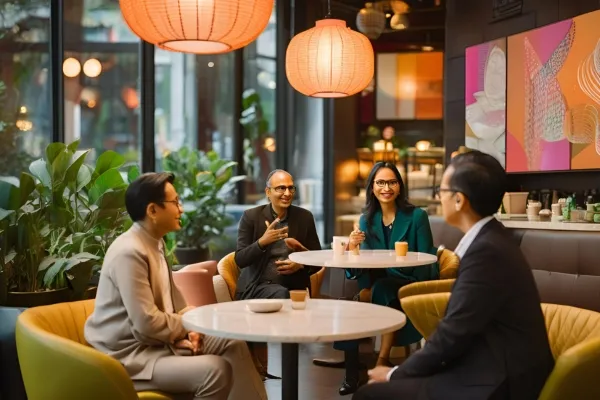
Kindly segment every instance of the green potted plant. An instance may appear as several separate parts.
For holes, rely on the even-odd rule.
[[[244,129],[244,139],[243,144],[244,164],[248,178],[253,182],[257,177],[256,163],[258,158],[258,152],[263,150],[263,142],[268,135],[269,129],[269,125],[268,121],[265,117],[261,102],[260,94],[254,89],[251,88],[244,91],[242,97],[242,111],[240,121]],[[250,188],[249,192],[254,193],[256,188]]]
[[[182,229],[175,234],[176,247],[174,251],[179,264],[190,264],[210,259],[210,245],[212,240],[221,236],[225,228],[232,222],[225,212],[225,200],[237,182],[246,178],[241,175],[234,175],[234,169],[238,163],[222,159],[213,151],[205,152],[184,147],[177,151],[169,153],[163,160],[163,169],[174,173],[176,177],[175,182],[175,187],[184,205],[184,212],[182,216]]]
[[[68,145],[61,143],[53,143],[47,146],[45,158],[34,161],[29,168],[29,173],[22,173],[19,180],[10,177],[0,178],[0,218],[0,225],[3,229],[2,240],[6,247],[3,263],[8,286],[7,305],[29,306],[83,298],[88,287],[93,270],[99,268],[108,247],[117,236],[130,226],[131,222],[126,212],[124,200],[127,184],[121,173],[124,163],[123,157],[112,151],[101,153],[94,167],[84,163],[89,150],[78,150],[79,140]],[[139,175],[138,167],[130,167],[127,180],[131,180]]]

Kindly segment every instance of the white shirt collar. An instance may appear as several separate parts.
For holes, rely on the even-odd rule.
[[[462,259],[470,246],[475,239],[478,235],[481,229],[490,221],[495,218],[493,216],[489,216],[480,220],[470,228],[460,241],[456,248],[454,252],[458,257]]]

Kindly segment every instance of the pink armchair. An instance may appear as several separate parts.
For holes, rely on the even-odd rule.
[[[216,273],[217,267],[217,261],[206,261],[201,263],[191,264],[177,271],[173,271],[173,279],[175,284],[181,292],[189,306],[199,306],[216,303],[217,302],[213,285],[213,277]]]

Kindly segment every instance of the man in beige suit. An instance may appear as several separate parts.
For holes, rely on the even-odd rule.
[[[173,185],[174,177],[171,173],[147,173],[131,183],[126,192],[126,208],[135,225],[115,240],[108,250],[101,271],[94,312],[86,322],[84,333],[87,341],[95,348],[115,358],[122,363],[132,379],[137,390],[159,390],[170,393],[193,394],[193,399],[225,400],[250,399],[267,399],[266,390],[253,364],[246,342],[218,338],[187,331],[182,324],[181,315],[189,309],[173,281],[170,269],[165,259],[163,236],[180,228],[181,204]]]

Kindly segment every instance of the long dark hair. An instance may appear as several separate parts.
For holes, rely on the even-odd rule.
[[[372,169],[367,179],[366,192],[366,205],[363,211],[369,233],[373,234],[372,225],[374,214],[379,210],[381,210],[381,206],[373,192],[375,177],[379,170],[386,168],[391,170],[394,174],[399,184],[399,195],[396,197],[395,202],[397,210],[408,211],[416,208],[408,200],[408,195],[400,173],[395,165],[390,162],[377,162]]]

